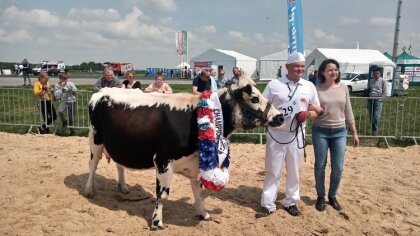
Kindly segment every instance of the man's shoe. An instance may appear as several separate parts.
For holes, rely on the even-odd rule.
[[[297,216],[301,215],[301,213],[297,207],[296,205],[292,205],[288,207],[284,207],[284,208],[289,214],[293,216]]]
[[[342,208],[335,197],[328,197],[329,201],[329,203],[335,210],[340,211]]]
[[[263,207],[258,211],[256,212],[255,216],[257,219],[263,217],[265,217],[271,214],[272,213],[274,212],[272,211],[271,211],[264,207]]]
[[[319,211],[324,211],[325,209],[325,199],[322,195],[322,197],[318,197],[316,203],[315,208]]]

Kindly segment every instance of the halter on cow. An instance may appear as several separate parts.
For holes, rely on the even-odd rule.
[[[136,169],[156,168],[156,193],[157,197],[155,209],[152,218],[151,229],[163,228],[162,215],[162,199],[168,198],[173,173],[178,173],[190,179],[195,200],[196,211],[201,218],[209,220],[210,216],[205,210],[201,194],[202,190],[198,177],[199,171],[197,145],[198,136],[197,119],[197,110],[198,96],[190,94],[144,94],[140,91],[111,88],[104,88],[90,98],[89,107],[91,126],[89,134],[91,157],[89,164],[89,177],[85,190],[87,196],[92,197],[95,171],[103,153],[116,162],[119,176],[119,189],[124,193],[129,192],[124,177],[124,167]],[[280,126],[283,122],[283,116],[261,94],[254,86],[256,84],[248,77],[242,75],[238,85],[232,85],[217,91],[222,108],[224,125],[223,133],[226,138],[238,128],[251,129],[257,126]]]

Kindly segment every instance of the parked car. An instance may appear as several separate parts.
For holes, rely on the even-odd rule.
[[[354,92],[358,92],[362,91],[368,87],[368,73],[344,73],[341,75],[340,82],[341,83],[345,84],[348,88],[350,93]]]

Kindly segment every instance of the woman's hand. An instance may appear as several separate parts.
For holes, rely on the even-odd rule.
[[[354,134],[353,135],[353,147],[357,147],[359,144],[359,138],[357,133],[356,133]]]
[[[309,104],[308,109],[308,111],[315,111],[317,114],[318,115],[324,112],[324,110],[321,106],[314,104]]]

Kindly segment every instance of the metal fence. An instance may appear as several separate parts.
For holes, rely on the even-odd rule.
[[[367,101],[372,98],[352,97],[351,101],[359,137],[368,137],[383,138],[388,146],[387,138],[404,139],[409,138],[415,141],[420,138],[420,123],[417,118],[420,118],[420,98],[416,97],[396,98],[388,98],[384,99],[382,113],[377,134],[372,137],[371,130],[371,124],[368,110],[367,109]],[[29,127],[29,130],[42,124],[42,120],[39,107],[31,89],[4,88],[0,88],[0,125],[23,126]],[[79,91],[77,98],[77,110],[75,113],[74,124],[67,127],[72,128],[86,129],[89,127],[88,102],[92,94],[90,91]],[[257,138],[259,143],[263,143],[265,136],[265,128],[258,128],[251,130],[239,130],[232,135],[237,136],[244,136]],[[306,132],[308,137],[311,137],[312,122],[308,121]],[[56,119],[49,127],[56,128],[61,126],[60,119]],[[59,101],[52,100],[56,109],[59,105]]]

